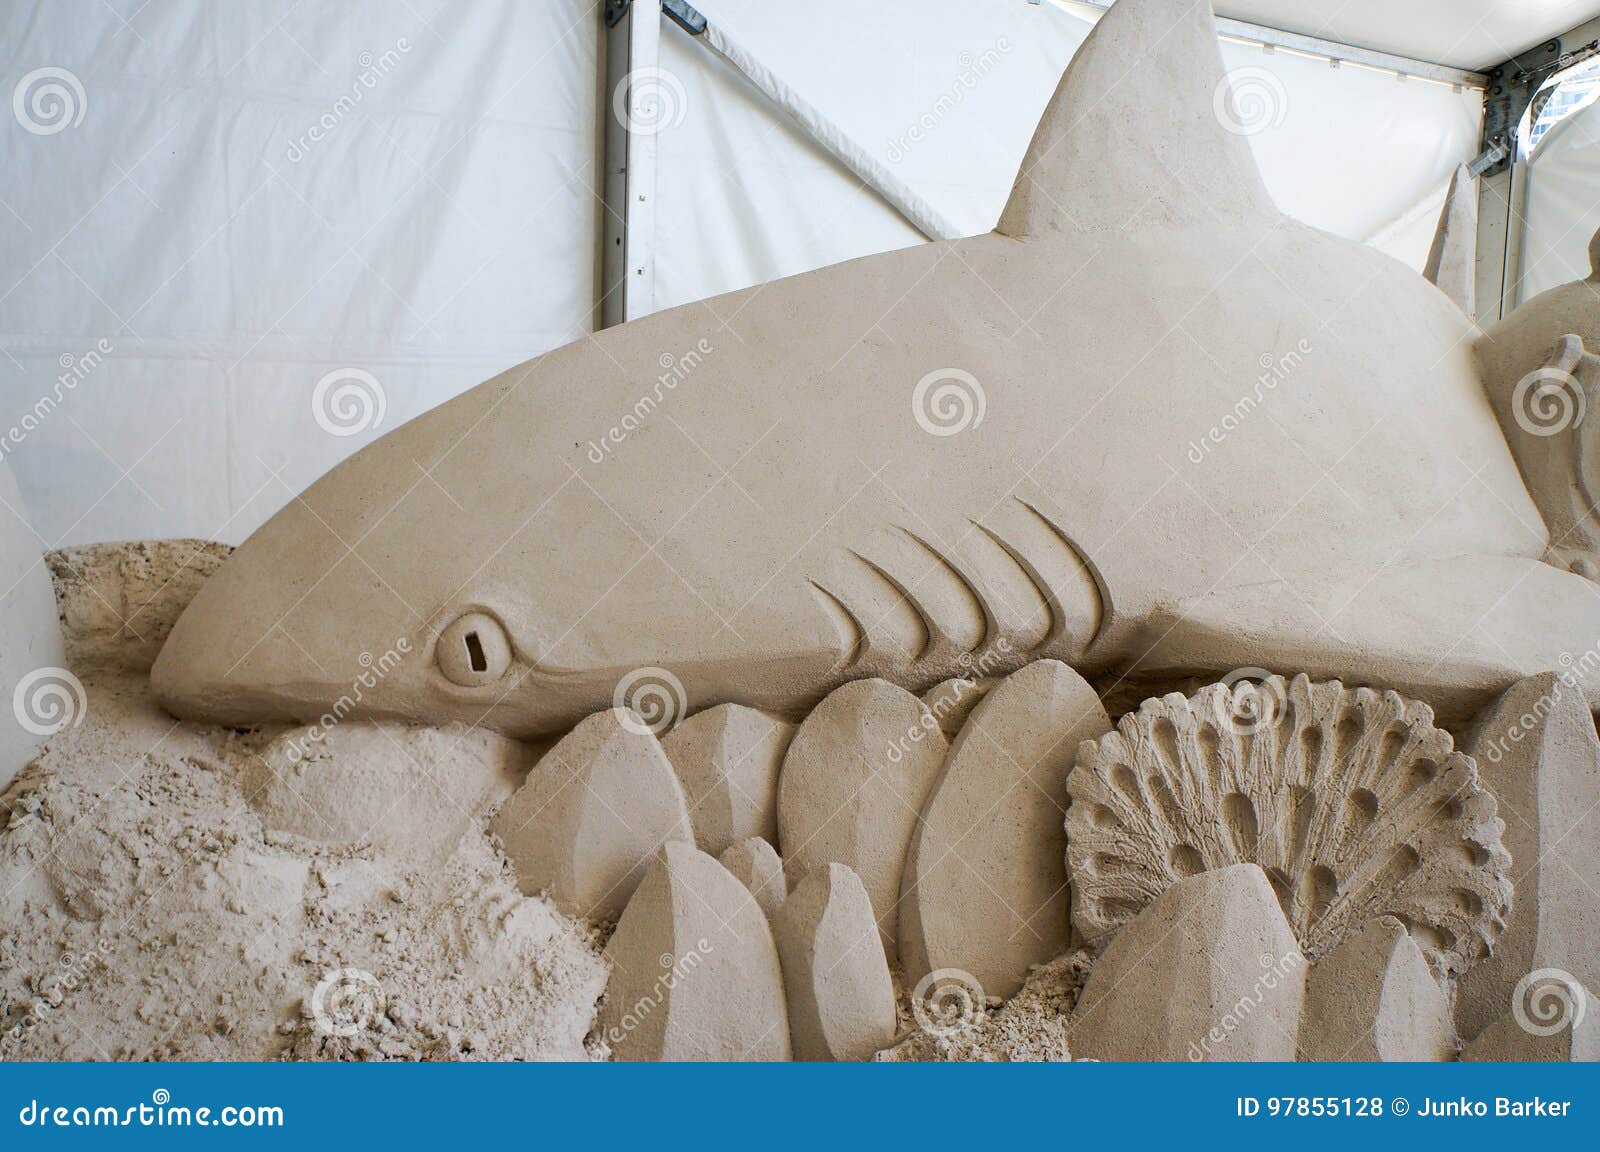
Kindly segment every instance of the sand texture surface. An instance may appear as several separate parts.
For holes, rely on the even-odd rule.
[[[0,1059],[586,1059],[608,1055],[603,1045],[587,1040],[607,975],[595,928],[564,916],[540,896],[523,896],[486,827],[488,815],[519,779],[509,747],[461,729],[338,728],[303,764],[286,765],[280,751],[295,730],[235,731],[176,723],[152,702],[147,685],[150,652],[219,553],[178,543],[104,546],[51,556],[74,666],[84,682],[86,706],[0,797]]]

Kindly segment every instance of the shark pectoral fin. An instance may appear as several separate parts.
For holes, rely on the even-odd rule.
[[[1582,336],[1570,333],[1563,336],[1557,343],[1545,367],[1558,373],[1571,374],[1580,366],[1586,354]]]
[[[1257,170],[1247,137],[1223,124],[1233,110],[1210,4],[1183,0],[1121,0],[1102,17],[1074,56],[1039,123],[996,231],[1019,241],[1061,232],[1118,230],[1142,214],[1207,225],[1242,211],[1278,216]]]
[[[1567,333],[1551,344],[1543,364],[1522,376],[1510,387],[1497,413],[1525,483],[1547,527],[1549,538],[1546,561],[1593,578],[1600,576],[1600,518],[1595,511],[1600,490],[1600,421],[1587,417],[1600,406],[1600,358],[1586,350],[1580,335]]]
[[[1600,706],[1600,589],[1578,576],[1529,558],[1473,556],[1439,560],[1399,560],[1375,570],[1344,571],[1335,576],[1231,585],[1154,616],[1130,677],[1202,673],[1219,676],[1245,667],[1395,689],[1430,703],[1445,724],[1465,719],[1516,680],[1545,671],[1569,672],[1581,684],[1591,707]]]

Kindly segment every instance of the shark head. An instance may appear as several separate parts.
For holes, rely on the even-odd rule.
[[[240,547],[181,616],[152,671],[157,696],[179,715],[226,722],[322,722],[352,718],[480,724],[517,735],[534,735],[577,721],[629,672],[651,662],[625,642],[609,652],[584,646],[619,627],[612,615],[650,597],[618,597],[605,607],[561,590],[565,550],[579,548],[601,506],[561,453],[540,453],[533,430],[537,405],[516,391],[529,377],[525,369],[480,387],[420,417],[348,459],[298,496]],[[632,561],[600,543],[592,579],[614,581]]]

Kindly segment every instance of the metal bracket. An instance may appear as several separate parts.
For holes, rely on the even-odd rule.
[[[1570,59],[1563,55],[1561,41],[1557,38],[1548,41],[1490,70],[1490,82],[1485,91],[1483,131],[1481,151],[1486,154],[1500,149],[1501,157],[1482,171],[1485,176],[1496,176],[1507,170],[1515,159],[1516,135],[1522,120],[1539,87],[1552,72],[1569,65]]]
[[[604,15],[606,28],[613,28],[627,15],[631,0],[607,0]]]
[[[706,17],[684,0],[662,0],[662,10],[664,14],[691,36],[698,36],[704,33],[706,28]]]
[[[1496,144],[1487,148],[1466,165],[1470,177],[1477,178],[1485,174],[1491,168],[1500,163],[1509,156],[1509,149],[1503,144]]]

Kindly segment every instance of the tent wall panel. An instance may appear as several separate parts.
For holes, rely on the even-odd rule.
[[[124,537],[192,534],[236,541],[357,444],[515,363],[587,332],[594,304],[597,20],[591,3],[506,0],[217,5],[188,0],[145,6],[125,25],[112,6],[89,0],[54,0],[0,7],[7,92],[41,68],[65,69],[80,88],[59,88],[83,113],[55,132],[47,119],[0,118],[0,439],[21,432],[5,449],[40,531],[51,544]],[[368,375],[383,392],[383,424],[351,436],[326,432],[311,405],[319,380],[344,369],[328,396]]]

